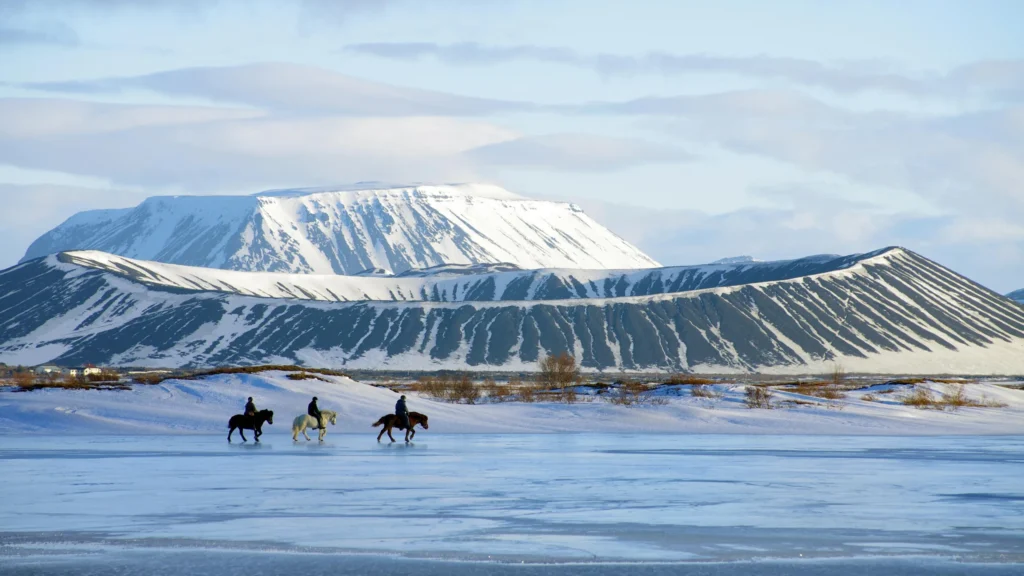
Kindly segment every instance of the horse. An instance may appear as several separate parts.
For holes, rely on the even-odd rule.
[[[227,441],[231,442],[231,437],[234,430],[238,429],[244,443],[247,441],[244,435],[243,429],[247,429],[254,430],[254,438],[255,442],[259,443],[259,438],[262,434],[262,425],[265,423],[273,424],[273,411],[264,409],[259,411],[253,416],[248,416],[241,414],[237,414],[231,417],[228,424],[230,428]]]
[[[404,429],[398,416],[394,414],[387,414],[374,423],[372,427],[384,425],[376,441],[380,442],[382,436],[386,432],[392,442],[396,442],[391,433],[392,428]],[[423,429],[429,429],[428,418],[426,415],[416,412],[409,412],[409,418],[410,426],[405,435],[405,441],[408,442],[416,435],[414,429],[417,424],[421,425]]]
[[[322,429],[317,425],[319,424],[313,416],[307,415],[300,415],[293,420],[292,432],[293,434],[293,441],[297,441],[297,435],[301,432],[308,442],[311,438],[306,434],[306,428],[315,429],[319,429],[319,441],[323,442],[327,430],[325,425]],[[329,421],[332,425],[336,425],[337,413],[329,410],[321,410],[322,417],[325,421]]]

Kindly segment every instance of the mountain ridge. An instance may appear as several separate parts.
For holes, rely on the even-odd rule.
[[[805,373],[826,370],[835,363],[858,372],[1024,374],[1024,308],[911,251],[897,248],[870,253],[845,268],[786,279],[642,296],[516,301],[387,301],[331,302],[246,296],[220,292],[152,287],[106,271],[63,262],[52,256],[25,263],[0,273],[0,346],[0,362],[30,364],[52,362],[174,367],[279,362],[357,369],[417,369],[532,370],[543,355],[569,351],[588,370]]]

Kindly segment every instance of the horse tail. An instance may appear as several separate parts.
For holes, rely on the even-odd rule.
[[[378,421],[371,425],[371,427],[375,427],[384,425],[384,421],[386,417],[385,415],[385,417],[381,417]]]

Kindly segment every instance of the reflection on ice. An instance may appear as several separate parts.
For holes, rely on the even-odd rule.
[[[696,562],[839,559],[849,563],[868,555],[902,559],[921,558],[1003,563],[1024,561],[1024,501],[1019,484],[1024,439],[1013,437],[877,437],[573,435],[434,435],[415,445],[379,445],[363,436],[334,435],[323,445],[294,444],[275,438],[258,447],[226,444],[221,437],[0,437],[0,464],[5,472],[5,494],[0,506],[0,561],[36,556],[36,552],[103,550],[99,557],[130,563],[133,548],[188,550],[396,554],[415,558],[541,562]]]

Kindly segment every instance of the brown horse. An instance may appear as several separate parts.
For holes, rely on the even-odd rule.
[[[394,414],[389,414],[382,417],[371,426],[375,427],[384,425],[377,439],[379,443],[385,431],[392,442],[396,442],[391,433],[392,428],[396,428],[400,430],[404,429],[398,416]],[[423,429],[429,429],[428,418],[426,415],[416,412],[409,412],[409,417],[410,427],[405,433],[405,441],[408,442],[415,436],[415,425],[421,425]]]
[[[273,424],[273,411],[269,410],[261,410],[253,416],[238,414],[232,416],[229,421],[229,428],[228,441],[231,442],[231,436],[235,429],[238,429],[243,442],[247,442],[242,429],[249,429],[254,431],[254,438],[255,442],[259,443],[259,438],[262,434],[262,425],[265,423]]]

